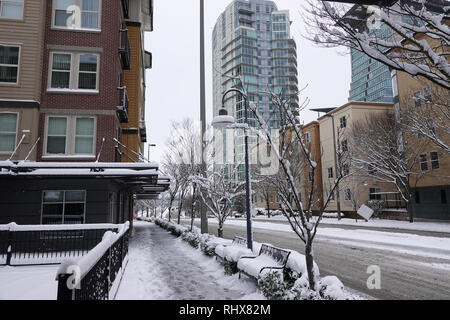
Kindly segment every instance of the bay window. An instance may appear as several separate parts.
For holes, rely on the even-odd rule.
[[[53,52],[50,57],[51,60],[49,74],[49,82],[50,84],[49,89],[86,90],[98,91],[98,69],[99,55],[95,54],[79,53],[65,53]]]
[[[18,116],[16,113],[0,113],[0,153],[11,153],[14,151],[16,143],[17,128],[17,124]]]
[[[20,47],[16,46],[2,45],[0,43],[0,83],[13,84],[17,84],[18,82],[19,65]]]
[[[91,30],[100,30],[101,0],[53,0],[53,26],[57,28]]]
[[[47,119],[47,123],[45,155],[43,156],[95,156],[95,133],[96,119],[93,117],[71,116],[49,116]]]

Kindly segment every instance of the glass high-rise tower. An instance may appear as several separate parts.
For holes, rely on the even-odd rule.
[[[288,10],[279,11],[274,1],[256,0],[234,0],[219,17],[215,26],[212,37],[213,65],[213,113],[215,117],[222,106],[222,94],[228,89],[238,84],[236,80],[231,79],[224,75],[241,76],[249,94],[249,100],[255,103],[258,107],[258,111],[268,123],[275,134],[280,127],[280,118],[272,104],[271,97],[263,92],[283,93],[286,97],[290,97],[290,104],[293,111],[299,107],[298,88],[297,52],[296,44],[291,35],[290,28],[291,22]],[[237,94],[228,94],[225,106],[229,113],[234,116],[238,123],[244,122],[244,100]],[[238,134],[234,139],[235,161],[241,161],[244,150],[244,136]],[[254,116],[250,113],[250,125],[257,126]],[[239,166],[239,178],[243,178],[243,166]],[[256,143],[255,138],[250,138],[250,144]]]

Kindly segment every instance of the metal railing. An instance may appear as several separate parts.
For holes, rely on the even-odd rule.
[[[14,224],[0,226],[0,265],[16,266],[33,265],[48,265],[59,264],[63,260],[67,258],[76,258],[84,256],[101,241],[105,232],[118,230],[118,225],[77,225],[39,226],[19,226]]]
[[[77,264],[71,265],[72,261],[63,262],[57,276],[58,284],[58,289],[57,300],[108,300],[114,298],[116,292],[121,279],[120,273],[125,267],[124,263],[128,253],[129,232],[128,225],[126,223],[125,230],[113,235],[109,234],[109,237],[105,237],[101,243],[86,256],[80,260]],[[78,282],[71,282],[71,277],[77,278],[76,270],[78,270]]]
[[[128,122],[129,101],[126,87],[119,87],[118,90],[118,99],[117,114],[119,119],[121,123],[128,123]]]
[[[130,65],[131,51],[128,33],[128,29],[121,29],[120,32],[120,41],[119,52],[121,63],[123,69],[128,70],[130,69]]]

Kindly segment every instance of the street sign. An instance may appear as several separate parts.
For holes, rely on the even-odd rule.
[[[372,209],[365,205],[362,205],[360,209],[358,210],[357,214],[364,218],[367,221],[373,216],[374,212]]]

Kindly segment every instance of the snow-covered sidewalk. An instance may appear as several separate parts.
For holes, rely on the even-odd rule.
[[[265,299],[258,291],[256,284],[250,281],[239,280],[237,276],[225,276],[222,266],[212,258],[204,256],[201,252],[192,248],[180,239],[176,239],[166,231],[151,223],[143,222],[135,222],[135,234],[130,244],[129,255],[129,262],[124,274],[116,299],[121,300],[226,300],[249,299]]]

